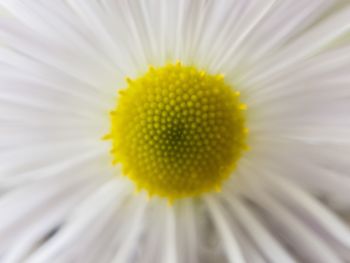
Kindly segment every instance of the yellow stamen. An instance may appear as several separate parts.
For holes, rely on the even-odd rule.
[[[167,198],[170,204],[177,198],[196,196],[209,191],[221,191],[222,182],[229,177],[246,146],[246,137],[249,131],[245,126],[244,110],[248,107],[239,101],[239,93],[226,84],[224,80],[224,75],[211,75],[192,66],[185,66],[178,62],[158,68],[150,67],[146,74],[133,80],[127,78],[127,87],[121,91],[116,108],[110,116],[111,124],[111,133],[104,138],[112,140],[113,148],[112,154],[114,163],[121,163],[123,168],[123,174],[133,181],[137,189],[145,189],[150,197],[155,195]]]

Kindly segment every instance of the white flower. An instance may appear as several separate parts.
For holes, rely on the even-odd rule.
[[[2,0],[1,5],[6,9],[0,21],[0,263],[46,263],[50,262],[119,263],[204,263],[208,262],[255,263],[262,262],[285,263],[295,262],[328,263],[350,262],[350,231],[339,215],[350,210],[349,148],[350,120],[350,47],[349,43],[350,5],[333,0],[216,0],[70,0]],[[134,182],[122,176],[120,167],[111,165],[111,142],[101,139],[110,129],[109,112],[114,109],[117,91],[127,85],[125,78],[136,79],[145,74],[149,66],[157,68],[176,61],[202,69],[210,75],[223,74],[227,83],[241,94],[241,98],[248,107],[245,116],[249,133],[247,138],[250,151],[237,161],[238,167],[223,184],[219,193],[205,192],[198,196],[178,199],[171,205],[158,196],[147,200],[145,192],[134,193]]]

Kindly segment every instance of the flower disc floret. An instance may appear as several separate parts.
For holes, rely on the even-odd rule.
[[[112,140],[114,163],[121,163],[123,170],[123,174],[132,180],[138,189],[144,189],[151,195],[157,195],[171,200],[179,198],[199,195],[206,192],[220,189],[222,183],[232,172],[246,145],[246,134],[244,110],[246,106],[239,101],[239,93],[226,84],[222,75],[211,75],[192,66],[186,66],[179,63],[167,65],[159,68],[150,68],[146,74],[134,80],[128,79],[126,88],[120,91],[116,109],[111,112],[111,131],[108,137]]]

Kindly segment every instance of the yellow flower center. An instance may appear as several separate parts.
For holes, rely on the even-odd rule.
[[[121,163],[124,174],[133,181],[138,190],[145,189],[149,195],[156,195],[173,200],[179,198],[199,195],[206,192],[220,189],[222,183],[232,172],[245,147],[246,135],[244,112],[246,106],[239,101],[239,93],[226,84],[222,75],[211,75],[192,66],[185,66],[178,63],[168,65],[158,68],[150,68],[146,74],[134,80],[128,79],[128,86],[120,94],[116,109],[111,112],[111,131],[107,138],[112,139],[113,147],[112,151],[114,163]]]

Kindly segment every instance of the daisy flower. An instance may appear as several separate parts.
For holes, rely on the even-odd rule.
[[[346,220],[350,206],[349,148],[350,120],[350,6],[347,1],[329,0],[70,0],[1,0],[0,25],[0,263],[7,263],[113,263],[210,263],[214,262],[251,263],[269,262],[274,263],[339,263],[350,262],[350,234]]]

